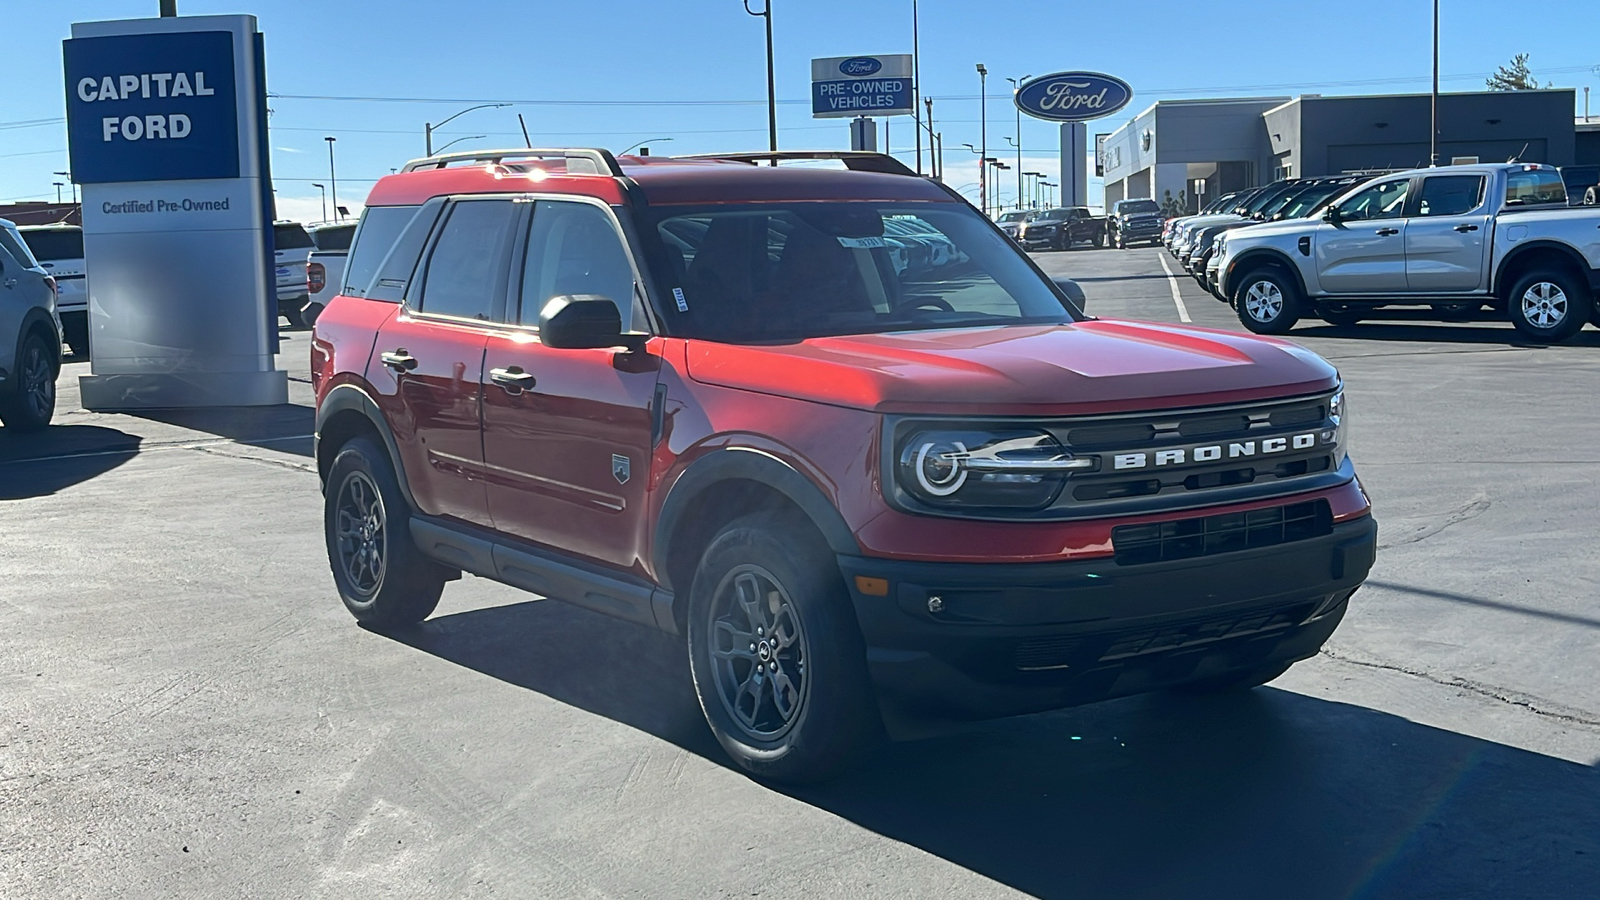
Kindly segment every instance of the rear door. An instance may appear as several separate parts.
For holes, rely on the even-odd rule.
[[[1473,292],[1484,288],[1486,283],[1488,237],[1492,229],[1485,174],[1425,176],[1405,228],[1406,275],[1409,291],[1413,293]]]
[[[1349,293],[1396,294],[1407,291],[1404,232],[1406,228],[1405,210],[1411,184],[1409,177],[1376,182],[1338,203],[1340,218],[1337,223],[1324,222],[1317,229],[1314,238],[1316,267],[1322,291],[1332,294]]]
[[[639,567],[646,551],[645,505],[652,445],[652,404],[658,378],[658,340],[638,355],[615,349],[551,349],[538,341],[538,314],[548,300],[560,295],[591,294],[607,297],[618,305],[624,329],[644,329],[638,278],[626,243],[610,210],[602,203],[571,199],[536,201],[522,259],[515,269],[519,300],[511,326],[489,337],[484,368],[483,440],[490,512],[496,529],[532,542],[554,547],[623,569]]]
[[[489,520],[484,482],[480,419],[484,349],[490,327],[503,316],[511,247],[523,206],[508,199],[463,199],[450,204],[438,232],[410,284],[401,310],[379,332],[368,374],[398,444],[413,495],[423,512],[488,526]]]

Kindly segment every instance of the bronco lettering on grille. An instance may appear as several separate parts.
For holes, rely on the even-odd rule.
[[[1113,470],[1123,470],[1170,466],[1276,454],[1297,450],[1311,449],[1318,445],[1318,433],[1310,432],[1289,436],[1220,444],[1158,450],[1152,453],[1140,452],[1113,454],[1112,461]]]

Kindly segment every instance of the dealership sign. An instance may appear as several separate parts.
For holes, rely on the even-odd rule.
[[[1020,85],[1014,95],[1014,102],[1021,111],[1036,118],[1061,122],[1082,122],[1110,115],[1125,107],[1132,99],[1133,91],[1126,82],[1105,74],[1086,72],[1064,72],[1033,78]]]
[[[841,57],[812,60],[812,96],[814,117],[845,117],[914,114],[912,58],[909,54],[893,55]]]

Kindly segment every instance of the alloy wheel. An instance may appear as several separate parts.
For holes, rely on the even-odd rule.
[[[805,641],[794,602],[772,573],[761,567],[747,564],[735,567],[720,582],[710,604],[711,632],[710,653],[717,693],[726,712],[753,738],[774,739],[788,731],[796,722],[807,693]]]
[[[1274,282],[1262,280],[1254,283],[1248,288],[1245,299],[1247,311],[1251,317],[1257,321],[1265,323],[1274,321],[1282,312],[1284,304],[1282,289]]]
[[[384,570],[384,547],[385,515],[382,500],[375,483],[365,472],[351,472],[341,485],[336,509],[337,549],[340,563],[352,589],[364,597],[374,597],[382,585]]]
[[[1550,282],[1540,281],[1528,287],[1521,298],[1522,315],[1530,324],[1542,329],[1549,329],[1558,326],[1568,315],[1569,308],[1567,296],[1560,287]]]
[[[40,421],[48,419],[54,408],[55,384],[51,365],[44,350],[35,343],[28,346],[22,368],[22,387],[29,412]]]

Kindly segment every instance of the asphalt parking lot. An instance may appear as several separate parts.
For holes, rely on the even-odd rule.
[[[1526,346],[1507,324],[1391,320],[1341,329],[1310,321],[1291,337],[1339,365],[1352,401],[1353,453],[1381,523],[1379,563],[1325,652],[1249,695],[1200,701],[1156,695],[982,725],[887,748],[869,767],[825,787],[782,792],[751,781],[728,766],[699,716],[682,651],[670,638],[471,577],[450,585],[434,618],[394,638],[360,630],[337,601],[323,551],[305,332],[286,332],[280,364],[291,372],[291,406],[111,416],[77,408],[78,362],[64,368],[56,426],[41,435],[0,437],[0,897],[513,897],[930,896],[1420,898],[1593,896],[1600,874],[1600,569],[1595,510],[1600,508],[1600,329],[1559,347]],[[1232,312],[1185,277],[1169,278],[1159,249],[1038,254],[1047,270],[1079,278],[1094,313],[1239,329]]]

